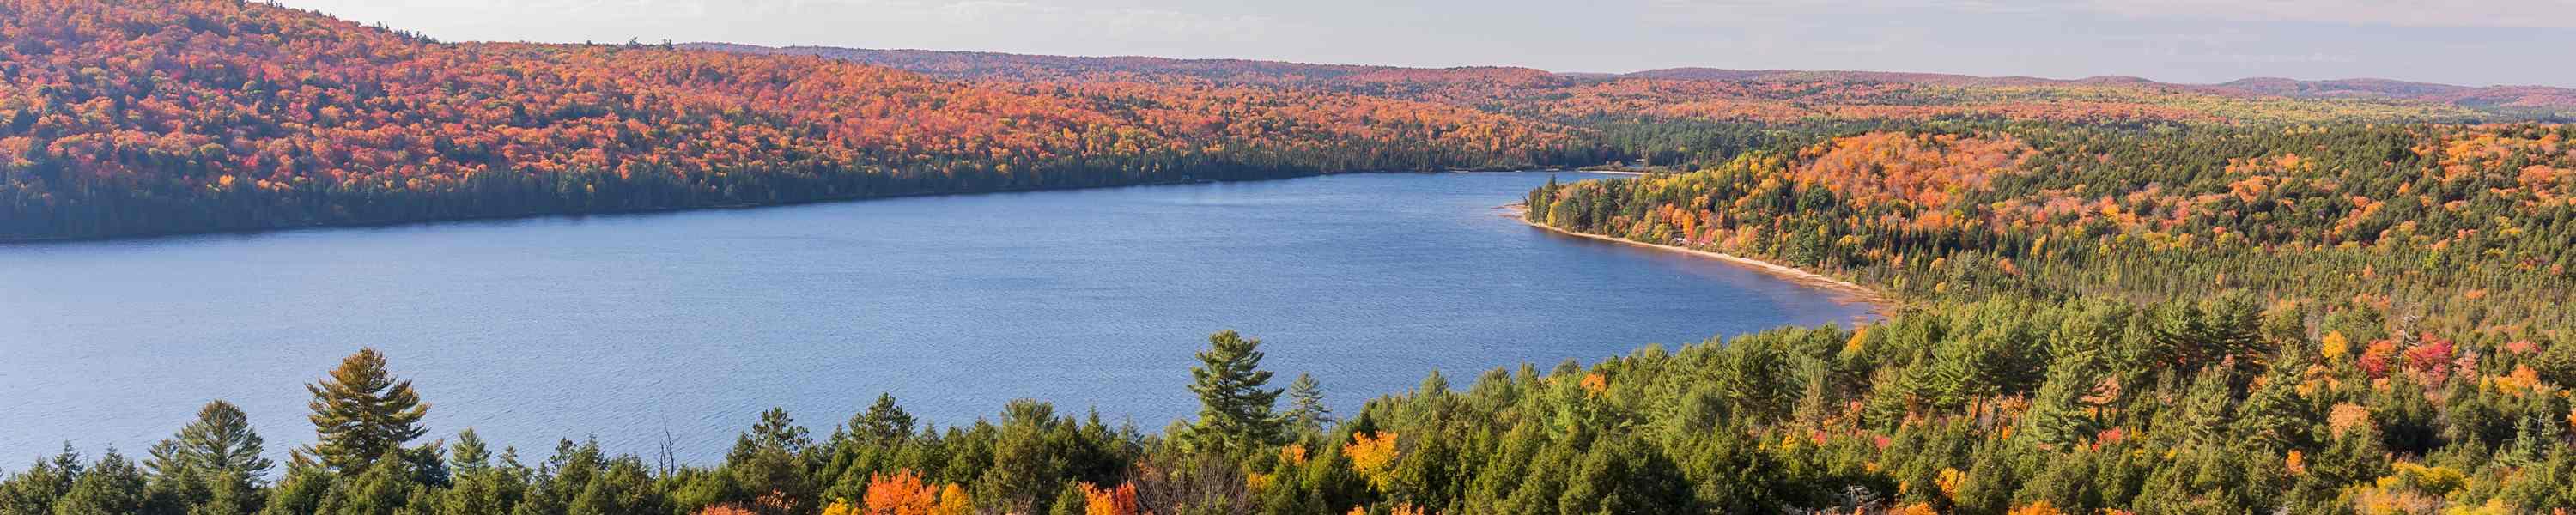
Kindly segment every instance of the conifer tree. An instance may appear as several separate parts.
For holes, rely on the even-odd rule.
[[[2095,369],[2095,358],[2088,352],[2059,359],[2032,400],[2030,411],[2024,416],[2025,434],[2036,441],[2047,444],[2056,449],[2066,449],[2084,443],[2096,430],[2097,420],[2089,410],[2097,407],[2090,398],[2098,392],[2100,376]]]
[[[1217,452],[1273,443],[1280,433],[1281,422],[1273,413],[1275,402],[1282,390],[1262,388],[1273,374],[1269,371],[1259,370],[1259,364],[1264,356],[1258,349],[1261,340],[1244,338],[1232,329],[1212,334],[1209,349],[1196,355],[1204,364],[1192,369],[1194,381],[1190,388],[1202,402],[1199,420],[1189,429],[1185,442],[1194,450]]]
[[[865,438],[870,442],[882,444],[900,441],[910,436],[914,428],[915,418],[898,405],[892,394],[883,394],[864,412],[854,417],[848,425],[853,437]]]
[[[1290,398],[1290,410],[1286,417],[1292,428],[1303,431],[1318,431],[1335,420],[1324,400],[1319,385],[1309,374],[1301,373],[1289,386],[1287,393]]]
[[[203,474],[209,477],[225,473],[232,473],[244,478],[263,478],[273,466],[273,462],[262,457],[264,440],[252,429],[245,413],[236,406],[223,400],[214,400],[202,407],[196,420],[183,428],[173,437],[154,447],[146,465],[155,476],[177,475],[184,471]]]
[[[368,469],[372,462],[427,432],[420,422],[430,405],[420,401],[409,380],[398,380],[385,367],[386,361],[382,353],[372,348],[365,348],[347,358],[323,380],[307,387],[313,398],[307,405],[314,413],[308,418],[317,428],[318,443],[297,455],[298,459],[317,458],[323,466],[344,475],[356,475]]]
[[[142,471],[112,448],[98,462],[81,472],[70,488],[52,507],[55,515],[121,515],[141,512],[145,504],[146,480]]]
[[[66,494],[84,470],[79,455],[67,441],[59,453],[52,457],[39,459],[28,469],[6,477],[7,481],[0,481],[0,514],[40,514],[49,512],[53,503]]]

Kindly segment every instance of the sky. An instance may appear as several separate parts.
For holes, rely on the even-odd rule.
[[[1523,66],[1566,72],[1622,72],[1669,67],[1905,71],[2068,78],[2123,74],[2170,82],[2211,83],[2256,76],[2320,79],[2370,77],[2470,85],[2576,85],[2576,0],[1358,0],[272,0],[451,41],[623,42],[627,40],[987,51],[1063,55],[1138,55],[1436,67],[1480,65]]]

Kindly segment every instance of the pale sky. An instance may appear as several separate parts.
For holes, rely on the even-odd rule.
[[[2576,0],[1609,0],[1586,2],[1507,0],[275,0],[284,4],[456,41],[624,42],[628,40],[988,51],[1068,55],[1139,55],[1412,66],[1508,65],[1577,72],[1621,72],[1680,66],[1911,71],[2074,78],[2097,75],[2134,75],[2167,82],[2210,83],[2258,75],[2313,79],[2372,77],[2472,85],[2529,84],[2576,86]]]

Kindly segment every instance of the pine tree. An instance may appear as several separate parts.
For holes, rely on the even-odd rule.
[[[82,476],[83,468],[78,454],[67,441],[58,454],[48,459],[39,459],[29,469],[6,477],[7,481],[0,481],[0,514],[42,514],[50,512],[51,506],[69,492],[75,482]]]
[[[2252,388],[2240,405],[2235,422],[2239,438],[2269,452],[2283,452],[2292,448],[2307,447],[2310,442],[2308,430],[2315,421],[2323,419],[2323,414],[2316,411],[2314,406],[2296,393],[2303,372],[2308,364],[2304,352],[2293,347],[2275,359],[2258,386]]]
[[[2086,442],[2094,435],[2098,422],[2091,410],[2097,406],[2091,399],[2099,392],[2100,376],[2095,369],[2095,358],[2088,352],[2058,359],[2032,400],[2030,410],[2023,418],[2024,434],[2036,441],[2050,445],[2052,449],[2065,450]]]
[[[849,429],[854,437],[863,438],[872,443],[887,444],[901,441],[910,436],[915,424],[915,419],[897,404],[896,399],[889,394],[881,394],[879,398],[864,412],[849,422]]]
[[[307,450],[298,452],[298,459],[306,459],[306,454],[319,459],[321,465],[345,475],[355,475],[367,470],[373,462],[427,431],[420,423],[430,405],[421,402],[409,381],[397,379],[386,370],[384,356],[375,349],[365,348],[347,358],[322,381],[306,386],[314,399],[307,404],[315,413],[308,418],[316,425],[319,442]]]
[[[207,513],[236,514],[249,509],[244,503],[273,464],[262,456],[262,439],[251,429],[243,412],[228,402],[216,400],[201,408],[198,418],[171,438],[162,440],[150,448],[144,467],[149,471],[151,512],[172,514],[196,511]]]
[[[1258,349],[1260,340],[1243,338],[1233,330],[1224,330],[1210,336],[1210,350],[1196,354],[1204,365],[1191,369],[1194,381],[1190,388],[1203,402],[1199,420],[1187,433],[1185,443],[1193,449],[1205,452],[1221,452],[1274,443],[1281,431],[1281,421],[1272,414],[1280,389],[1262,389],[1273,373],[1259,369],[1259,363],[1264,356]]]
[[[813,443],[808,429],[798,425],[784,408],[773,408],[763,413],[760,421],[748,432],[738,436],[735,446],[726,458],[725,467],[732,475],[734,482],[743,489],[737,493],[752,497],[775,496],[778,501],[793,507],[815,506],[810,502],[816,489],[808,477],[808,470],[813,464],[809,462],[807,450]],[[731,501],[748,502],[753,498],[738,498]]]
[[[54,505],[53,512],[58,515],[121,515],[141,512],[145,504],[146,480],[142,471],[111,447],[99,461],[81,473],[69,490]]]
[[[1302,373],[1289,385],[1287,393],[1291,400],[1289,412],[1286,417],[1293,428],[1302,431],[1318,431],[1335,421],[1324,399],[1318,383],[1308,374]]]
[[[197,420],[184,427],[172,439],[167,439],[152,449],[152,457],[145,464],[157,476],[175,475],[184,471],[204,474],[209,477],[225,473],[232,473],[245,478],[265,477],[274,463],[262,457],[264,440],[252,429],[245,413],[229,402],[215,399],[202,407]]]

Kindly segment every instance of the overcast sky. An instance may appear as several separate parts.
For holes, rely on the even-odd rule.
[[[1508,0],[276,0],[362,22],[421,32],[440,39],[561,42],[696,41],[1084,55],[1211,57],[1414,66],[1515,65],[1562,71],[1620,72],[1679,66],[1916,71],[2067,78],[2118,74],[2174,82],[2213,83],[2255,75],[2310,79],[2376,77],[2473,85],[2538,84],[2576,88],[2576,0],[1604,0],[1591,2]]]

